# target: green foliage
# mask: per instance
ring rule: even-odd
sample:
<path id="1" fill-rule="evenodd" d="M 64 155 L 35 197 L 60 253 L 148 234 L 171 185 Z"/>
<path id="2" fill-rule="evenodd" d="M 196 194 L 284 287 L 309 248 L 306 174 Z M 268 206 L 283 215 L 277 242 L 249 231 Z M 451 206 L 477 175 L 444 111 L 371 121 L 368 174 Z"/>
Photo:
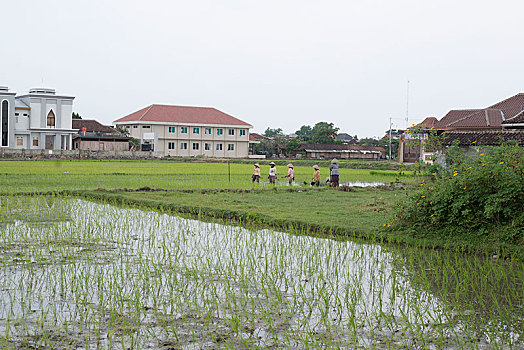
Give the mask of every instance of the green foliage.
<path id="1" fill-rule="evenodd" d="M 78 113 L 74 112 L 72 114 L 72 119 L 82 119 L 82 118 Z"/>
<path id="2" fill-rule="evenodd" d="M 514 145 L 503 145 L 486 149 L 473 155 L 464 154 L 453 148 L 448 156 L 451 166 L 433 174 L 433 178 L 425 183 L 421 183 L 413 194 L 398 204 L 396 226 L 412 229 L 420 234 L 461 236 L 471 240 L 502 242 L 513 244 L 524 243 L 524 163 L 524 148 Z"/>
<path id="3" fill-rule="evenodd" d="M 283 130 L 280 128 L 272 129 L 268 127 L 265 131 L 263 135 L 267 137 L 283 136 Z"/>
<path id="4" fill-rule="evenodd" d="M 129 134 L 129 130 L 124 127 L 121 125 L 116 125 L 115 129 L 122 134 L 128 136 Z"/>
<path id="5" fill-rule="evenodd" d="M 337 140 L 336 136 L 339 129 L 338 127 L 335 127 L 333 123 L 322 122 L 318 122 L 312 129 L 312 142 L 320 144 L 330 144 L 341 143 Z"/>
<path id="6" fill-rule="evenodd" d="M 304 143 L 311 143 L 313 137 L 312 130 L 311 126 L 307 125 L 303 125 L 300 129 L 295 132 L 295 133 L 300 141 Z"/>

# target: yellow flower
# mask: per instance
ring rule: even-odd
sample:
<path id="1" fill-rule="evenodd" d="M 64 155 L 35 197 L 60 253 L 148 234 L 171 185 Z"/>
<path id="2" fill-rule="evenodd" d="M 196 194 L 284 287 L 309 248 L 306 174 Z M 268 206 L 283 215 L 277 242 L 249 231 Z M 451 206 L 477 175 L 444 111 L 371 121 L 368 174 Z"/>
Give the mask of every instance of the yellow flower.
<path id="1" fill-rule="evenodd" d="M 473 141 L 472 144 L 474 144 L 478 141 Z"/>
<path id="2" fill-rule="evenodd" d="M 483 168 L 486 164 L 482 163 Z"/>
<path id="3" fill-rule="evenodd" d="M 472 169 L 472 167 L 471 166 L 467 168 L 467 170 Z"/>
<path id="4" fill-rule="evenodd" d="M 390 227 L 392 225 L 388 224 L 387 227 Z"/>
<path id="5" fill-rule="evenodd" d="M 423 186 L 425 184 L 421 183 L 420 186 Z"/>
<path id="6" fill-rule="evenodd" d="M 453 176 L 457 176 L 458 174 L 459 173 L 454 173 Z"/>
<path id="7" fill-rule="evenodd" d="M 502 162 L 499 162 L 499 164 L 504 164 L 504 161 L 500 161 Z"/>
<path id="8" fill-rule="evenodd" d="M 430 205 L 431 204 L 434 202 L 430 201 Z"/>
<path id="9" fill-rule="evenodd" d="M 433 215 L 435 214 L 431 214 L 431 217 L 435 216 Z"/>
<path id="10" fill-rule="evenodd" d="M 480 156 L 484 156 L 484 153 L 481 153 Z"/>
<path id="11" fill-rule="evenodd" d="M 422 194 L 421 198 L 425 198 L 427 196 L 423 195 Z"/>
<path id="12" fill-rule="evenodd" d="M 466 187 L 465 185 L 463 189 L 466 190 L 467 189 L 467 185 Z"/>
<path id="13" fill-rule="evenodd" d="M 386 224 L 383 224 L 383 227 L 386 227 Z"/>

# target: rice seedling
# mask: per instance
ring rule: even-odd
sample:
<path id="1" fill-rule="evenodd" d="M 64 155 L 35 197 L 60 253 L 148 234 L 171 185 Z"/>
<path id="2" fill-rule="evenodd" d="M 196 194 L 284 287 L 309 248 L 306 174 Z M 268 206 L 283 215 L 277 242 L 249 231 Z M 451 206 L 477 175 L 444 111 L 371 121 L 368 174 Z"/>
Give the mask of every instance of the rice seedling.
<path id="1" fill-rule="evenodd" d="M 10 347 L 85 348 L 267 348 L 353 348 L 357 347 L 406 348 L 518 348 L 524 346 L 523 314 L 524 296 L 523 290 L 524 270 L 521 263 L 428 249 L 330 239 L 305 235 L 304 229 L 293 228 L 287 233 L 263 229 L 251 229 L 172 216 L 160 211 L 153 212 L 76 199 L 36 197 L 0 197 L 0 344 Z"/>

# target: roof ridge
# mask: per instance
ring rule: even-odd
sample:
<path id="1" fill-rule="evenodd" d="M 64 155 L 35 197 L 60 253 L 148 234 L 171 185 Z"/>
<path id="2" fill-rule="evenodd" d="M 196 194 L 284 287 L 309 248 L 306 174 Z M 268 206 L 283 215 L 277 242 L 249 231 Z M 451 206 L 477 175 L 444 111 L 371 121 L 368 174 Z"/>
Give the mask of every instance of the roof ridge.
<path id="1" fill-rule="evenodd" d="M 138 119 L 138 120 L 142 120 L 142 119 L 149 111 L 154 105 L 153 103 Z"/>
<path id="2" fill-rule="evenodd" d="M 493 108 L 493 106 L 504 103 L 505 102 L 517 96 L 519 96 L 524 95 L 524 93 L 522 92 L 520 92 L 516 94 L 507 98 L 492 105 L 486 108 Z"/>
<path id="3" fill-rule="evenodd" d="M 481 111 L 485 111 L 485 109 L 478 109 L 480 110 L 475 110 L 475 112 L 469 114 L 461 118 L 447 124 L 446 126 L 450 126 L 451 125 L 459 122 L 464 120 Z"/>

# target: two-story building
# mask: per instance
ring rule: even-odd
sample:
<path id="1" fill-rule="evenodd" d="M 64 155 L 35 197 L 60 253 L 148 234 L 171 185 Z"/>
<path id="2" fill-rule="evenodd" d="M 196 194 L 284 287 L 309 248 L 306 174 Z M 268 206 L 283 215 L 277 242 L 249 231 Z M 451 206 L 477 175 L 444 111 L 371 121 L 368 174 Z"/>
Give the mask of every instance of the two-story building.
<path id="1" fill-rule="evenodd" d="M 69 96 L 57 95 L 54 89 L 42 88 L 31 89 L 29 93 L 19 96 L 12 92 L 6 87 L 0 87 L 0 147 L 16 149 L 57 149 L 70 150 L 72 145 L 72 135 L 77 131 L 72 128 L 72 110 L 74 97 Z"/>
<path id="2" fill-rule="evenodd" d="M 157 155 L 164 156 L 193 157 L 200 156 L 223 158 L 242 158 L 248 156 L 249 144 L 249 130 L 253 126 L 214 108 L 161 105 L 154 104 L 124 117 L 114 121 L 112 124 L 125 128 L 133 138 L 140 139 L 143 150 L 153 150 Z"/>

